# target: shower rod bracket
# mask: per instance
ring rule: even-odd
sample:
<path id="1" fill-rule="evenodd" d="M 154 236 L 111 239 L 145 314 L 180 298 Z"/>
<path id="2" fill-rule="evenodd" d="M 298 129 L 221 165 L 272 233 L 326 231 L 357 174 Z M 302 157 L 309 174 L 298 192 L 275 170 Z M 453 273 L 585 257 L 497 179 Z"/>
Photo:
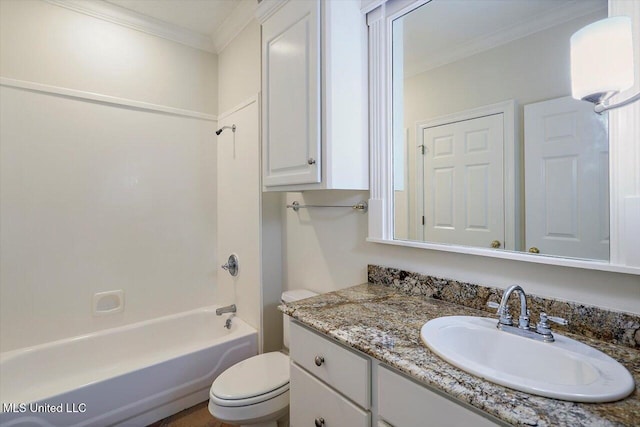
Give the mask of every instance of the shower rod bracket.
<path id="1" fill-rule="evenodd" d="M 297 201 L 295 201 L 290 204 L 286 205 L 286 207 L 292 209 L 297 213 L 300 209 L 315 208 L 350 208 L 361 212 L 366 213 L 368 209 L 368 205 L 366 201 L 362 201 L 354 205 L 302 205 Z"/>

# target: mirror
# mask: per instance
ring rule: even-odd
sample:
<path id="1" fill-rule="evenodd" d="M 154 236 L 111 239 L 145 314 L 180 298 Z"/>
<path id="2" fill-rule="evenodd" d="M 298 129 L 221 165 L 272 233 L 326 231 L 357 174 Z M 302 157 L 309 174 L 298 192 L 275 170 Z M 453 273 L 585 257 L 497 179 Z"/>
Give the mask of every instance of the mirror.
<path id="1" fill-rule="evenodd" d="M 572 99 L 569 65 L 569 38 L 577 30 L 590 23 L 607 17 L 607 0 L 432 0 L 392 21 L 393 204 L 393 240 L 425 242 L 534 253 L 551 256 L 609 261 L 609 209 L 608 130 L 607 115 L 594 114 L 592 104 Z"/>

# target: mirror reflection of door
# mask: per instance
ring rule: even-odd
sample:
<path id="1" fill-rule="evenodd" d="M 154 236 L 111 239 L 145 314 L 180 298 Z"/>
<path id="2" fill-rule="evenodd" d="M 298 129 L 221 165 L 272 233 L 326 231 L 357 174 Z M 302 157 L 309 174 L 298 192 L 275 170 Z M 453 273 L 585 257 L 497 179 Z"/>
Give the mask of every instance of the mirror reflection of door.
<path id="1" fill-rule="evenodd" d="M 542 255 L 608 260 L 607 230 L 591 225 L 590 230 L 599 230 L 592 240 L 600 248 L 591 253 L 575 250 L 569 244 L 586 236 L 580 229 L 589 214 L 582 212 L 583 207 L 598 213 L 598 220 L 606 225 L 609 203 L 604 195 L 585 204 L 585 196 L 576 193 L 578 210 L 570 214 L 569 197 L 559 194 L 586 178 L 571 176 L 559 160 L 548 163 L 557 167 L 555 177 L 546 182 L 557 194 L 545 196 L 557 198 L 556 207 L 565 206 L 559 214 L 550 212 L 540 218 L 530 209 L 537 200 L 530 201 L 524 183 L 527 160 L 524 137 L 525 118 L 523 106 L 567 96 L 571 93 L 569 62 L 569 39 L 577 30 L 608 15 L 607 0 L 433 0 L 393 20 L 391 63 L 394 160 L 393 167 L 394 203 L 394 239 L 441 243 L 489 249 L 494 240 L 501 242 L 499 249 L 522 251 L 537 247 Z M 438 193 L 425 194 L 422 188 L 425 183 L 424 160 L 420 148 L 423 131 L 419 126 L 434 118 L 447 118 L 512 99 L 516 110 L 505 114 L 505 127 L 514 128 L 505 134 L 503 160 L 505 238 L 489 238 L 491 221 L 484 222 L 484 213 L 496 204 L 486 202 L 480 177 L 473 181 L 477 186 L 472 193 L 457 181 L 460 174 L 450 174 L 454 164 L 434 166 L 441 167 L 426 187 L 438 188 Z M 549 228 L 546 238 L 533 242 L 530 220 Z M 607 132 L 600 132 L 601 143 L 608 144 Z M 441 125 L 461 120 L 455 119 L 431 124 Z M 606 188 L 604 181 L 590 188 Z M 466 240 L 471 235 L 480 236 L 477 241 Z M 465 203 L 473 208 L 459 209 Z M 468 200 L 472 194 L 477 196 L 477 200 Z M 470 118 L 490 115 L 474 114 Z M 437 161 L 445 162 L 446 155 Z M 422 225 L 423 210 L 426 221 Z M 554 242 L 556 249 L 548 247 Z"/>
<path id="2" fill-rule="evenodd" d="M 608 127 L 607 116 L 594 114 L 592 104 L 564 97 L 531 104 L 524 106 L 525 152 L 526 248 L 535 253 L 591 259 L 609 260 L 609 210 Z"/>
<path id="3" fill-rule="evenodd" d="M 484 247 L 490 248 L 493 242 L 498 242 L 499 246 L 504 246 L 503 144 L 503 114 L 495 114 L 426 128 L 422 130 L 424 191 L 423 228 L 423 239 L 427 241 Z"/>

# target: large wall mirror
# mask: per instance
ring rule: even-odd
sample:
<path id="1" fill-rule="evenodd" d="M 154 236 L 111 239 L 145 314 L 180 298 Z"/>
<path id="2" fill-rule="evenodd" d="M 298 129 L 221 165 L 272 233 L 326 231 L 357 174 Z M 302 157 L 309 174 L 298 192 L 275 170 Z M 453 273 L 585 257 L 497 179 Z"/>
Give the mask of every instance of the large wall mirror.
<path id="1" fill-rule="evenodd" d="M 590 23 L 607 17 L 607 0 L 511 0 L 433 0 L 393 20 L 393 50 L 394 238 L 541 253 L 560 256 L 604 260 L 609 258 L 608 136 L 606 115 L 593 114 L 593 104 L 571 98 L 569 39 L 573 33 Z"/>
<path id="2" fill-rule="evenodd" d="M 571 98 L 569 37 L 584 26 L 607 17 L 609 0 L 390 0 L 369 14 L 370 39 L 384 42 L 383 56 L 374 58 L 372 103 L 383 103 L 385 124 L 372 126 L 372 141 L 379 137 L 385 151 L 379 161 L 385 173 L 372 172 L 372 241 L 481 254 L 502 253 L 504 257 L 576 260 L 576 265 L 608 265 L 610 258 L 610 191 L 609 114 L 594 114 L 593 104 Z M 374 91 L 377 87 L 385 90 L 384 98 Z M 385 24 L 371 25 L 377 18 Z M 637 272 L 635 267 L 624 271 Z"/>

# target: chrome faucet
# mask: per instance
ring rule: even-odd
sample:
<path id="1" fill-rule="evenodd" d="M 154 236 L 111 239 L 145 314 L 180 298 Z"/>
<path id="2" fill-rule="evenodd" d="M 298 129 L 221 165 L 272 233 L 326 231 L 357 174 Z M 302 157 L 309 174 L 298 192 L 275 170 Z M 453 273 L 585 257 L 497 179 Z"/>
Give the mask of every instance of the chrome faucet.
<path id="1" fill-rule="evenodd" d="M 526 295 L 523 289 L 518 285 L 512 285 L 504 292 L 498 309 L 499 321 L 498 327 L 503 326 L 513 326 L 512 316 L 510 315 L 508 305 L 508 299 L 514 291 L 518 291 L 520 298 L 520 314 L 518 323 L 518 327 L 522 329 L 527 329 L 529 326 L 529 314 L 527 306 Z"/>
<path id="2" fill-rule="evenodd" d="M 217 309 L 216 310 L 216 315 L 220 316 L 221 315 L 227 313 L 236 313 L 237 309 L 235 304 L 230 304 L 232 305 L 222 307 Z"/>
<path id="3" fill-rule="evenodd" d="M 566 319 L 550 316 L 543 312 L 540 313 L 540 319 L 535 328 L 530 326 L 529 311 L 527 305 L 526 295 L 523 289 L 518 285 L 512 285 L 504 292 L 497 311 L 499 318 L 497 328 L 503 331 L 515 334 L 521 336 L 538 340 L 545 342 L 551 342 L 555 341 L 548 322 L 548 320 L 562 325 L 568 325 Z M 512 318 L 509 311 L 508 302 L 509 298 L 514 291 L 518 292 L 520 299 L 520 315 L 518 321 L 518 327 L 514 326 Z M 488 303 L 489 307 L 494 307 L 498 304 L 492 303 Z"/>

